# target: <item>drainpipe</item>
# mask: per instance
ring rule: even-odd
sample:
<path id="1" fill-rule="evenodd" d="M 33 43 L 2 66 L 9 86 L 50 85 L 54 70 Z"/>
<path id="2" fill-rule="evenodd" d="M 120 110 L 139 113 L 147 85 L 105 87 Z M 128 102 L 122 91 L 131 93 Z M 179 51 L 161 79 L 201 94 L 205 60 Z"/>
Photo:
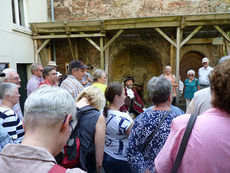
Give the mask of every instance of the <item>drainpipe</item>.
<path id="1" fill-rule="evenodd" d="M 54 22 L 55 21 L 54 16 L 54 2 L 55 1 L 51 0 L 51 21 Z M 53 52 L 53 59 L 56 63 L 56 50 L 55 41 L 53 38 L 52 43 L 53 50 L 52 48 Z"/>

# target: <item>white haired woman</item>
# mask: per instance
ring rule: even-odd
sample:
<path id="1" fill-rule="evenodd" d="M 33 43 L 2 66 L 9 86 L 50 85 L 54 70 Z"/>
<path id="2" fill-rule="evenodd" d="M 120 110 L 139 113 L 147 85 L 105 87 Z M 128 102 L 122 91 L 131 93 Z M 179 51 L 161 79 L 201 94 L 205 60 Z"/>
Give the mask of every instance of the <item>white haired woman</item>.
<path id="1" fill-rule="evenodd" d="M 190 104 L 191 101 L 194 96 L 194 93 L 200 89 L 199 81 L 196 77 L 195 79 L 195 71 L 193 70 L 189 70 L 187 73 L 188 78 L 185 79 L 184 86 L 184 97 L 186 101 L 186 109 L 187 109 L 189 104 Z"/>
<path id="2" fill-rule="evenodd" d="M 149 95 L 154 107 L 148 108 L 145 112 L 141 114 L 134 120 L 134 124 L 130 133 L 128 140 L 127 157 L 130 164 L 132 168 L 136 170 L 139 173 L 145 173 L 154 172 L 154 160 L 157 155 L 160 151 L 164 144 L 169 134 L 172 120 L 179 115 L 182 114 L 175 110 L 175 108 L 171 109 L 171 104 L 173 96 L 172 91 L 172 87 L 171 82 L 167 79 L 163 77 L 154 77 L 148 81 L 148 89 Z M 153 137 L 151 137 L 156 128 L 158 129 Z"/>
<path id="3" fill-rule="evenodd" d="M 24 136 L 25 132 L 22 126 L 22 121 L 20 120 L 18 115 L 13 111 L 13 107 L 19 102 L 19 99 L 20 95 L 18 91 L 18 85 L 11 83 L 7 82 L 0 85 L 0 99 L 2 100 L 2 104 L 0 107 L 0 124 L 9 135 L 12 139 L 12 142 L 18 144 L 16 143 L 21 143 L 22 140 Z"/>

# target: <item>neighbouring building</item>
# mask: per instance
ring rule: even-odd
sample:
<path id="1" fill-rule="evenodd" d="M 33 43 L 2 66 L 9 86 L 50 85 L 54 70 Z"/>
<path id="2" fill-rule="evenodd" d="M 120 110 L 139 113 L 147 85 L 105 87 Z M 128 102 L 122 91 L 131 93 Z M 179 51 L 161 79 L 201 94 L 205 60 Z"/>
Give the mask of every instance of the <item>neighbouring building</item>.
<path id="1" fill-rule="evenodd" d="M 48 22 L 48 16 L 47 9 L 48 9 L 46 0 L 4 0 L 0 2 L 0 39 L 0 71 L 4 70 L 4 69 L 9 67 L 14 69 L 18 72 L 20 76 L 22 81 L 21 83 L 22 87 L 20 89 L 22 107 L 23 107 L 23 103 L 26 97 L 26 85 L 27 81 L 30 76 L 30 66 L 34 61 L 34 47 L 32 37 L 32 32 L 29 25 L 30 22 Z"/>

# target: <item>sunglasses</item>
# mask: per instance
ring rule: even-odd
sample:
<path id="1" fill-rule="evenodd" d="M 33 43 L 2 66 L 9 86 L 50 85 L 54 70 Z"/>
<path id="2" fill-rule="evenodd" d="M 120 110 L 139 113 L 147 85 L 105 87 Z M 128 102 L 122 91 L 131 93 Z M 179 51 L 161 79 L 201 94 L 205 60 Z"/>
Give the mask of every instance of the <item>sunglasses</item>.
<path id="1" fill-rule="evenodd" d="M 189 74 L 188 76 L 195 76 L 193 74 Z"/>

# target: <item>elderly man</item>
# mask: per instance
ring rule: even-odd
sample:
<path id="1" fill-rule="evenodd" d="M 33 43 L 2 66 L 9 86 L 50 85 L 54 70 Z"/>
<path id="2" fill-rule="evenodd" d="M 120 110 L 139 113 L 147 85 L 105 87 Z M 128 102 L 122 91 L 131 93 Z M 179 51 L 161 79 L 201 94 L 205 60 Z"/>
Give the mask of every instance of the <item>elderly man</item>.
<path id="1" fill-rule="evenodd" d="M 53 157 L 61 151 L 69 137 L 71 132 L 71 121 L 76 124 L 76 119 L 73 119 L 76 112 L 75 100 L 71 96 L 68 92 L 62 89 L 57 87 L 47 86 L 42 86 L 29 95 L 25 103 L 25 112 L 24 127 L 26 131 L 25 136 L 21 144 L 9 144 L 5 146 L 0 154 L 0 160 L 1 170 L 4 170 L 5 173 L 16 172 L 20 171 L 25 173 L 29 173 L 52 172 L 78 172 L 76 173 L 84 172 L 77 168 L 73 169 L 66 169 L 58 165 Z"/>
<path id="2" fill-rule="evenodd" d="M 172 73 L 172 68 L 170 66 L 166 66 L 165 69 L 165 73 L 162 74 L 161 77 L 165 77 L 166 78 L 170 81 L 172 85 L 173 97 L 172 105 L 175 105 L 176 103 L 176 87 L 178 86 L 175 75 L 173 74 Z"/>
<path id="3" fill-rule="evenodd" d="M 13 69 L 8 68 L 4 70 L 3 69 L 3 73 L 5 73 L 5 77 L 2 78 L 2 82 L 8 82 L 16 84 L 18 87 L 19 89 L 21 86 L 20 84 L 21 80 L 19 74 Z M 19 117 L 21 121 L 23 119 L 23 115 L 21 109 L 19 101 L 13 108 L 14 111 Z"/>
<path id="4" fill-rule="evenodd" d="M 82 61 L 78 60 L 72 60 L 69 65 L 69 69 L 68 73 L 69 73 L 68 77 L 62 82 L 60 87 L 67 90 L 71 95 L 72 93 L 73 98 L 76 99 L 78 95 L 84 88 L 82 84 L 81 83 L 81 79 L 82 81 L 83 77 L 86 73 L 86 68 L 89 66 L 84 65 Z"/>
<path id="5" fill-rule="evenodd" d="M 123 112 L 127 112 L 132 113 L 136 116 L 143 112 L 144 105 L 136 90 L 133 87 L 134 82 L 134 78 L 132 77 L 128 77 L 124 79 L 125 91 L 125 95 L 127 96 L 125 100 L 125 104 L 119 109 Z"/>
<path id="6" fill-rule="evenodd" d="M 211 108 L 211 91 L 210 87 L 207 87 L 207 88 L 200 90 L 196 92 L 195 93 L 193 98 L 190 103 L 186 112 L 186 114 L 192 114 L 199 115 L 206 111 L 207 110 Z M 220 64 L 230 59 L 230 56 L 224 56 L 219 59 L 219 64 Z"/>
<path id="7" fill-rule="evenodd" d="M 57 86 L 58 80 L 57 73 L 55 67 L 47 66 L 46 66 L 43 71 L 42 74 L 42 75 L 44 79 L 44 81 L 39 84 L 39 86 L 44 85 L 46 85 Z"/>
<path id="8" fill-rule="evenodd" d="M 210 84 L 209 77 L 208 77 L 211 72 L 212 72 L 213 68 L 209 66 L 209 59 L 206 57 L 205 56 L 202 60 L 202 63 L 203 67 L 199 68 L 198 72 L 198 76 L 200 85 L 200 89 L 206 88 L 209 87 Z"/>
<path id="9" fill-rule="evenodd" d="M 27 85 L 27 96 L 28 96 L 36 89 L 37 89 L 40 83 L 43 82 L 42 74 L 43 70 L 43 68 L 40 64 L 34 63 L 33 65 L 32 63 L 31 70 L 32 76 L 28 82 Z"/>

